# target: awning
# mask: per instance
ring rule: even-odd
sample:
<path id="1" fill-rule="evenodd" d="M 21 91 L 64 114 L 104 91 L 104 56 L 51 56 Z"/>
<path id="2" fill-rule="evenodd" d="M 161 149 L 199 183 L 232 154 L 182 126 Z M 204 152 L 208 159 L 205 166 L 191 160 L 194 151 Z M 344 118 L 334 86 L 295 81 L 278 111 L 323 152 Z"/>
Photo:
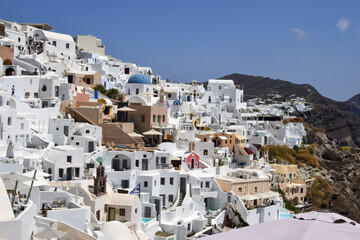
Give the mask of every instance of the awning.
<path id="1" fill-rule="evenodd" d="M 270 196 L 264 193 L 260 193 L 262 192 L 258 193 L 253 194 L 260 199 L 264 199 L 269 197 Z"/>
<path id="2" fill-rule="evenodd" d="M 279 196 L 279 193 L 277 192 L 271 191 L 267 191 L 263 193 L 265 194 L 269 197 L 274 197 Z"/>
<path id="3" fill-rule="evenodd" d="M 50 181 L 50 186 L 52 187 L 65 188 L 69 187 L 69 188 L 73 187 L 77 187 L 78 185 L 78 188 L 81 184 L 82 183 L 78 183 L 66 181 L 52 181 L 51 183 Z"/>
<path id="4" fill-rule="evenodd" d="M 241 196 L 239 197 L 243 200 L 249 201 L 257 199 L 259 199 L 259 198 L 253 195 L 248 194 L 246 195 Z"/>
<path id="5" fill-rule="evenodd" d="M 152 96 L 156 95 L 155 94 L 151 92 L 147 91 L 142 93 L 139 94 L 139 95 Z"/>
<path id="6" fill-rule="evenodd" d="M 144 137 L 143 135 L 135 133 L 136 132 L 132 132 L 132 133 L 127 134 L 132 137 L 141 137 L 139 138 Z"/>
<path id="7" fill-rule="evenodd" d="M 182 158 L 178 157 L 171 155 L 171 160 L 175 160 L 173 161 L 178 160 L 182 160 L 180 159 Z"/>

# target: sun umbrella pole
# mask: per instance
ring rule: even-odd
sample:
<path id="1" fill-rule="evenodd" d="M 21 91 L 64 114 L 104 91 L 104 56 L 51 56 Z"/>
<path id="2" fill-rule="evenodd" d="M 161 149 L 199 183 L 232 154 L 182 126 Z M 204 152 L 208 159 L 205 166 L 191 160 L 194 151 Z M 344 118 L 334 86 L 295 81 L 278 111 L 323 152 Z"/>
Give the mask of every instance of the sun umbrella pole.
<path id="1" fill-rule="evenodd" d="M 16 193 L 18 185 L 18 180 L 16 180 L 15 185 L 15 187 L 12 193 L 12 202 L 11 206 L 13 207 L 14 206 L 15 198 Z"/>
<path id="2" fill-rule="evenodd" d="M 34 182 L 36 176 L 37 170 L 36 171 L 35 169 L 34 174 L 31 184 L 27 198 L 25 205 L 26 204 L 27 204 L 30 197 L 30 196 Z"/>

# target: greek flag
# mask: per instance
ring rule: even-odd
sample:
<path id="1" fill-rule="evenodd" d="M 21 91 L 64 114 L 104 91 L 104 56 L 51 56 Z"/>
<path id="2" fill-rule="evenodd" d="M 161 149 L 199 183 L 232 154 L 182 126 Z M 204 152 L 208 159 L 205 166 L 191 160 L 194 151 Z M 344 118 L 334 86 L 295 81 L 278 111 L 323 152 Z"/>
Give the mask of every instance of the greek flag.
<path id="1" fill-rule="evenodd" d="M 140 183 L 128 194 L 131 194 L 136 195 L 140 197 Z"/>

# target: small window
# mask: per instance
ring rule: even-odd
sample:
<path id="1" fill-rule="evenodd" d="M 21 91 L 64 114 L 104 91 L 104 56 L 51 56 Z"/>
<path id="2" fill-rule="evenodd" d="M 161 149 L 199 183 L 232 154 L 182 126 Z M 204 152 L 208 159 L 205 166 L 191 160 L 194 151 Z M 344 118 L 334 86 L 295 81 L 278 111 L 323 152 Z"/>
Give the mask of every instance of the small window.
<path id="1" fill-rule="evenodd" d="M 86 130 L 86 134 L 89 134 L 90 132 L 90 130 Z"/>
<path id="2" fill-rule="evenodd" d="M 258 188 L 256 186 L 255 188 L 255 193 L 259 192 L 258 191 Z"/>
<path id="3" fill-rule="evenodd" d="M 156 186 L 156 179 L 154 182 L 154 186 Z"/>
<path id="4" fill-rule="evenodd" d="M 163 115 L 162 117 L 162 121 L 164 124 L 165 120 L 165 115 Z"/>
<path id="5" fill-rule="evenodd" d="M 72 161 L 72 156 L 67 156 L 67 163 L 71 163 Z"/>
<path id="6" fill-rule="evenodd" d="M 159 164 L 159 157 L 156 157 L 156 163 Z"/>
<path id="7" fill-rule="evenodd" d="M 54 46 L 56 46 L 56 41 L 53 41 L 52 44 Z"/>
<path id="8" fill-rule="evenodd" d="M 148 187 L 148 182 L 146 181 L 144 181 L 144 187 Z"/>
<path id="9" fill-rule="evenodd" d="M 153 122 L 156 122 L 156 115 L 153 115 Z"/>
<path id="10" fill-rule="evenodd" d="M 203 182 L 201 182 L 200 187 L 203 188 Z"/>
<path id="11" fill-rule="evenodd" d="M 52 168 L 48 168 L 48 174 L 52 174 Z"/>
<path id="12" fill-rule="evenodd" d="M 165 185 L 165 178 L 161 178 L 161 185 Z"/>
<path id="13" fill-rule="evenodd" d="M 139 93 L 139 88 L 136 88 L 136 95 L 140 94 Z"/>
<path id="14" fill-rule="evenodd" d="M 135 214 L 137 214 L 137 208 L 135 208 Z"/>
<path id="15" fill-rule="evenodd" d="M 208 150 L 205 149 L 203 153 L 205 156 L 208 155 Z"/>
<path id="16" fill-rule="evenodd" d="M 161 157 L 161 163 L 164 164 L 166 163 L 166 157 Z"/>
<path id="17" fill-rule="evenodd" d="M 171 98 L 171 94 L 168 94 L 168 98 Z"/>
<path id="18" fill-rule="evenodd" d="M 138 167 L 139 167 L 139 160 L 136 160 L 135 162 L 135 166 Z"/>
<path id="19" fill-rule="evenodd" d="M 24 130 L 24 123 L 21 123 L 21 130 Z"/>
<path id="20" fill-rule="evenodd" d="M 66 43 L 66 49 L 69 49 L 70 48 L 70 44 L 68 43 Z"/>
<path id="21" fill-rule="evenodd" d="M 12 124 L 12 118 L 10 117 L 8 117 L 8 124 L 6 125 L 11 126 Z"/>
<path id="22" fill-rule="evenodd" d="M 206 181 L 205 186 L 207 188 L 211 187 L 210 186 L 210 182 L 208 181 Z"/>
<path id="23" fill-rule="evenodd" d="M 173 202 L 173 195 L 169 195 L 168 197 L 168 201 L 171 202 Z"/>
<path id="24" fill-rule="evenodd" d="M 78 142 L 76 142 L 76 145 L 79 146 L 81 144 Z"/>
<path id="25" fill-rule="evenodd" d="M 239 187 L 238 190 L 239 193 L 242 193 L 242 187 Z"/>
<path id="26" fill-rule="evenodd" d="M 170 185 L 173 185 L 174 183 L 174 178 L 172 177 L 170 177 Z"/>
<path id="27" fill-rule="evenodd" d="M 119 214 L 121 215 L 119 216 L 125 216 L 125 209 L 124 208 L 120 208 Z"/>
<path id="28" fill-rule="evenodd" d="M 141 115 L 141 122 L 145 122 L 145 115 Z"/>
<path id="29" fill-rule="evenodd" d="M 55 97 L 59 97 L 59 86 L 55 86 Z"/>

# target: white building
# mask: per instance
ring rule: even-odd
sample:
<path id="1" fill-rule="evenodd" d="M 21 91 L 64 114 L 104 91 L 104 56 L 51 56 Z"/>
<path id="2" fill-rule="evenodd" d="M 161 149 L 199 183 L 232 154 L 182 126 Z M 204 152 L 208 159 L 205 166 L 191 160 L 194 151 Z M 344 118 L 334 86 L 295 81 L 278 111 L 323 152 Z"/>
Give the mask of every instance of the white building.
<path id="1" fill-rule="evenodd" d="M 7 145 L 10 139 L 14 144 L 19 146 L 26 147 L 31 140 L 31 130 L 28 123 L 27 119 L 23 116 L 18 114 L 18 106 L 22 104 L 20 104 L 12 97 L 8 94 L 0 90 L 0 139 L 3 145 Z"/>
<path id="2" fill-rule="evenodd" d="M 51 149 L 48 154 L 48 157 L 44 159 L 43 164 L 44 171 L 52 175 L 52 179 L 59 180 L 68 180 L 79 179 L 83 178 L 84 172 L 84 150 L 81 148 L 73 146 L 58 146 Z"/>
<path id="3" fill-rule="evenodd" d="M 73 39 L 70 35 L 53 32 L 37 29 L 33 31 L 34 41 L 39 43 L 42 44 L 42 49 L 49 57 L 51 53 L 54 52 L 58 55 L 61 55 L 61 53 L 66 56 L 70 57 L 71 60 L 75 55 L 75 50 L 76 44 Z"/>

